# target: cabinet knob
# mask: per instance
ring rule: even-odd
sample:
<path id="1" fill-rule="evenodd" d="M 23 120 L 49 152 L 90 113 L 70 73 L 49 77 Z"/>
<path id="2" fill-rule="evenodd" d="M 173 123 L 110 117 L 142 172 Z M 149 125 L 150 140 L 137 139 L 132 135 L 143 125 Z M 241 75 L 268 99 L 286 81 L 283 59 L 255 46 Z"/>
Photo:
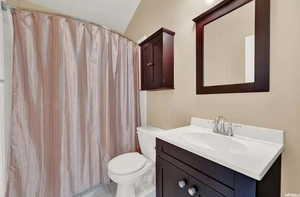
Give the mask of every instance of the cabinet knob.
<path id="1" fill-rule="evenodd" d="M 192 187 L 188 189 L 188 194 L 191 196 L 195 196 L 197 192 L 197 188 L 196 187 Z"/>
<path id="2" fill-rule="evenodd" d="M 185 180 L 180 180 L 182 181 L 178 181 L 178 186 L 182 189 L 186 187 L 187 183 L 187 181 Z"/>

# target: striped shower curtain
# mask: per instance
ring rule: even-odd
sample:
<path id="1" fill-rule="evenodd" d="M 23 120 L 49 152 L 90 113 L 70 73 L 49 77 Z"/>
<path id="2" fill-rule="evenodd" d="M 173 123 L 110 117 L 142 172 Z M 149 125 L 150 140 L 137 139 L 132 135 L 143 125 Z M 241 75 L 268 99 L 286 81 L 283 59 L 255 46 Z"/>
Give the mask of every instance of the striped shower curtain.
<path id="1" fill-rule="evenodd" d="M 107 163 L 113 157 L 122 153 L 136 151 L 136 128 L 139 124 L 139 103 L 138 99 L 139 85 L 139 46 L 131 41 L 119 35 L 101 27 L 69 18 L 50 14 L 15 9 L 12 11 L 14 27 L 14 45 L 12 83 L 13 96 L 12 101 L 12 116 L 10 133 L 11 143 L 9 148 L 11 157 L 9 165 L 9 177 L 7 197 L 68 197 L 101 183 L 106 183 L 110 180 L 107 175 Z"/>
<path id="2" fill-rule="evenodd" d="M 13 36 L 12 22 L 11 15 L 9 11 L 2 11 L 0 8 L 0 197 L 5 196 L 6 185 L 7 181 L 7 160 L 8 162 L 7 146 L 9 143 L 8 133 L 9 129 L 10 107 L 11 97 L 10 86 L 11 82 L 10 77 L 12 48 L 13 44 L 12 42 Z"/>

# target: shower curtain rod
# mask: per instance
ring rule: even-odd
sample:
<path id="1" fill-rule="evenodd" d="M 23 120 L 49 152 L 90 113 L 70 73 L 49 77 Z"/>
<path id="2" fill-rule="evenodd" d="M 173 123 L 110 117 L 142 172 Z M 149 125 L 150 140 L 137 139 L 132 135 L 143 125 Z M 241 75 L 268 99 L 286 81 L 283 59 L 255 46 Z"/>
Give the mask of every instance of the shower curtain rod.
<path id="1" fill-rule="evenodd" d="M 84 23 L 91 24 L 105 29 L 122 37 L 136 44 L 138 44 L 138 43 L 129 38 L 124 35 L 105 26 L 94 23 L 83 19 L 78 18 L 71 16 L 55 13 L 48 12 L 36 10 L 25 9 L 23 8 L 18 8 L 9 4 L 10 3 L 5 2 L 0 0 L 1 2 L 1 8 L 4 12 L 5 11 L 12 9 L 18 9 L 26 11 L 34 11 L 46 14 L 59 16 L 75 20 L 80 21 Z"/>

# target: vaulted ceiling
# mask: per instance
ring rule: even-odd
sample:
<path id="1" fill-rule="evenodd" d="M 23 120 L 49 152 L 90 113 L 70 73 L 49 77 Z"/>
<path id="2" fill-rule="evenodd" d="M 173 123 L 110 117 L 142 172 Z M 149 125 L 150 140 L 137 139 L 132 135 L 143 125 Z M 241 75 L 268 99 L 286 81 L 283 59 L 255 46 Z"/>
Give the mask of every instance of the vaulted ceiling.
<path id="1" fill-rule="evenodd" d="M 119 32 L 124 33 L 141 0 L 27 0 L 28 2 L 38 6 L 42 7 L 64 14 L 77 17 L 99 24 L 103 25 L 111 29 Z M 23 1 L 21 0 L 17 0 L 18 2 Z"/>

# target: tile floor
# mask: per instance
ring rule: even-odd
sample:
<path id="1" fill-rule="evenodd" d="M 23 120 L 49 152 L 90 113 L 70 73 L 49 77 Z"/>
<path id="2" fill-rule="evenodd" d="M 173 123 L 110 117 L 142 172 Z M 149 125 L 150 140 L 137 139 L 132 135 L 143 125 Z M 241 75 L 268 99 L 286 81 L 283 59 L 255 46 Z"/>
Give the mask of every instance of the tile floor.
<path id="1" fill-rule="evenodd" d="M 109 185 L 102 185 L 91 190 L 90 191 L 77 196 L 75 197 L 115 197 L 116 191 L 117 186 L 113 183 Z M 144 197 L 155 197 L 155 193 L 154 192 L 146 196 Z"/>
<path id="2" fill-rule="evenodd" d="M 117 188 L 115 184 L 112 184 L 108 185 L 99 185 L 92 188 L 88 190 L 74 196 L 75 197 L 115 197 L 116 189 Z"/>

